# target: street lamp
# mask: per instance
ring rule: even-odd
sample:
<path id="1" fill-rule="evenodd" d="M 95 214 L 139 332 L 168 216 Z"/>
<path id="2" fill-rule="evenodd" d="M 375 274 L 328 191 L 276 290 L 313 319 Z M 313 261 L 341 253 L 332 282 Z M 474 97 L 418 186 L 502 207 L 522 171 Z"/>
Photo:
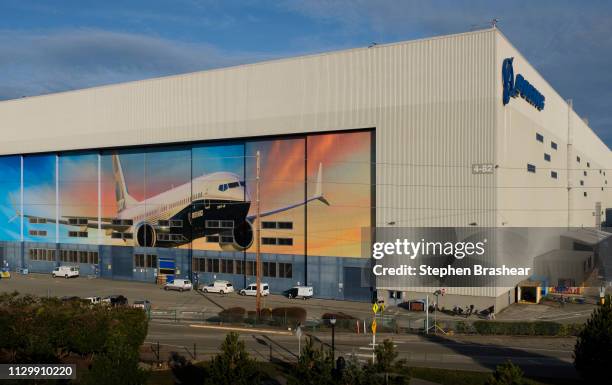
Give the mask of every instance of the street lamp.
<path id="1" fill-rule="evenodd" d="M 336 318 L 331 318 L 329 321 L 332 327 L 332 357 L 334 363 L 335 361 L 335 330 Z"/>

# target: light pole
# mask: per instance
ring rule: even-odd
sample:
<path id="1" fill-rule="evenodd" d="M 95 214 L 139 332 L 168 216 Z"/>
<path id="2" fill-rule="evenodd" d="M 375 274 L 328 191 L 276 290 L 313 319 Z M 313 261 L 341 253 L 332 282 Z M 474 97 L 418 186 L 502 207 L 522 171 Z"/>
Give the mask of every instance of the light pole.
<path id="1" fill-rule="evenodd" d="M 329 321 L 332 327 L 332 357 L 334 363 L 335 361 L 335 330 L 336 318 L 331 318 Z"/>
<path id="2" fill-rule="evenodd" d="M 438 299 L 439 295 L 442 294 L 441 290 L 437 290 L 433 293 L 434 297 L 435 295 L 436 301 L 434 305 L 434 327 L 433 325 L 434 330 L 434 334 L 437 334 L 437 329 L 436 331 L 437 325 L 437 315 Z"/>

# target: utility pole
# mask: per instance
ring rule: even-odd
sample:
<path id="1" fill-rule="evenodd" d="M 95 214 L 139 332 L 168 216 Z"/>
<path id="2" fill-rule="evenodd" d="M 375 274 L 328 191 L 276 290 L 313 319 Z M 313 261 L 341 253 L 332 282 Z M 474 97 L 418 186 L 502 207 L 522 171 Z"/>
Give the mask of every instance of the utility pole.
<path id="1" fill-rule="evenodd" d="M 256 312 L 258 320 L 260 318 L 261 306 L 261 277 L 262 267 L 260 251 L 260 245 L 261 239 L 260 235 L 261 231 L 260 206 L 260 152 L 259 149 L 256 153 Z"/>

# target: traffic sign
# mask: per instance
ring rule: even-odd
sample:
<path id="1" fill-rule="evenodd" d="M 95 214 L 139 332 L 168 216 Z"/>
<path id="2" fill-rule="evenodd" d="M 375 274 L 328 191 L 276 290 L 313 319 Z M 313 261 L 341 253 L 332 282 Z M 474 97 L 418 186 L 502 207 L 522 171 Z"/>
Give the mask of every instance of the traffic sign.
<path id="1" fill-rule="evenodd" d="M 376 334 L 377 325 L 376 320 L 373 320 L 371 327 L 372 333 L 375 334 Z"/>
<path id="2" fill-rule="evenodd" d="M 380 304 L 380 308 L 381 312 L 384 312 L 385 306 L 384 302 Z"/>
<path id="3" fill-rule="evenodd" d="M 372 307 L 372 309 L 375 314 L 377 313 L 379 309 L 379 305 L 376 303 L 374 303 Z"/>

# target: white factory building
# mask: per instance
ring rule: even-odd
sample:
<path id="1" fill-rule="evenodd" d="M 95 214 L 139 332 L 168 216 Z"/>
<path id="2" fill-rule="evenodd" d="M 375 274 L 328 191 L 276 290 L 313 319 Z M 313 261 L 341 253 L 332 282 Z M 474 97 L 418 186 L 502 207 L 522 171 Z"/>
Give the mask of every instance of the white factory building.
<path id="1" fill-rule="evenodd" d="M 339 299 L 369 300 L 377 293 L 378 297 L 419 298 L 431 288 L 357 287 L 370 262 L 361 255 L 361 230 L 365 227 L 600 227 L 612 202 L 611 152 L 591 128 L 496 28 L 480 31 L 318 54 L 0 102 L 0 169 L 4 187 L 0 188 L 0 261 L 12 269 L 23 268 L 44 272 L 59 264 L 76 264 L 102 277 L 151 281 L 162 275 L 196 277 L 201 281 L 222 278 L 241 286 L 253 281 L 254 246 L 248 229 L 254 222 L 254 156 L 259 150 L 263 161 L 262 243 L 264 278 L 277 293 L 297 283 L 314 285 L 315 296 Z M 514 300 L 514 287 L 447 288 L 447 302 L 505 306 Z M 187 183 L 191 192 L 183 197 L 177 187 Z M 240 242 L 238 228 L 246 229 L 246 242 Z"/>

